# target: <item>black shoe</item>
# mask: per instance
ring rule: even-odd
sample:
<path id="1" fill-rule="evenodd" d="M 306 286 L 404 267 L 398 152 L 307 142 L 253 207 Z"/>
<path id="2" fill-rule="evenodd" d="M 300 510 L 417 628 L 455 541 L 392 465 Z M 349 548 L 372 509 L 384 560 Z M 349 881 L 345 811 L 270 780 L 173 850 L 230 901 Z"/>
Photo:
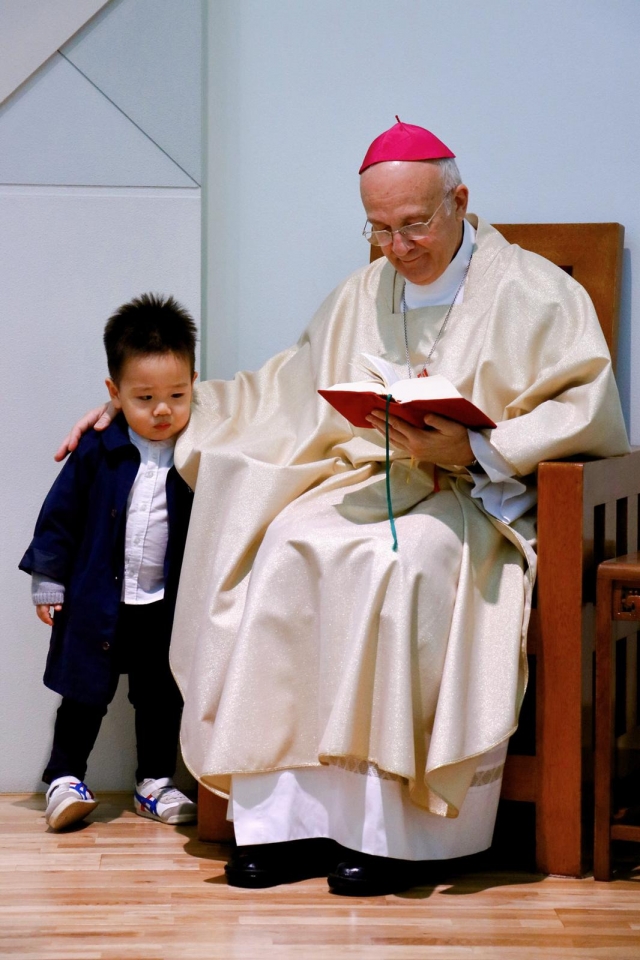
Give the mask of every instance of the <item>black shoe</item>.
<path id="1" fill-rule="evenodd" d="M 349 896 L 373 896 L 401 892 L 415 885 L 417 881 L 417 862 L 375 856 L 349 851 L 349 858 L 340 862 L 328 876 L 329 887 L 333 893 Z"/>
<path id="2" fill-rule="evenodd" d="M 239 846 L 225 868 L 228 885 L 247 888 L 263 888 L 300 881 L 314 877 L 326 877 L 329 871 L 334 867 L 339 856 L 336 844 L 328 839 L 319 838 L 303 840 L 246 846 Z"/>

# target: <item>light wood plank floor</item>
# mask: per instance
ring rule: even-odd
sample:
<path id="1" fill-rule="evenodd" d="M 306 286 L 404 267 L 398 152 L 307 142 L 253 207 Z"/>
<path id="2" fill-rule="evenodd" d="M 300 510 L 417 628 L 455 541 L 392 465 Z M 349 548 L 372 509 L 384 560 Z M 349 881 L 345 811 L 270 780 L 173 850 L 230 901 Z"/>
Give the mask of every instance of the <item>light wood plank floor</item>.
<path id="1" fill-rule="evenodd" d="M 229 849 L 196 841 L 194 828 L 174 828 L 136 818 L 127 795 L 102 795 L 101 804 L 88 824 L 63 834 L 49 833 L 44 822 L 42 796 L 10 795 L 0 796 L 0 957 L 27 960 L 292 960 L 437 960 L 560 960 L 564 958 L 597 958 L 601 960 L 638 960 L 640 956 L 640 871 L 629 867 L 624 878 L 607 885 L 589 879 L 565 880 L 524 873 L 471 872 L 443 876 L 439 885 L 423 887 L 402 895 L 368 899 L 346 899 L 329 894 L 324 879 L 259 891 L 239 890 L 226 886 L 222 869 Z"/>

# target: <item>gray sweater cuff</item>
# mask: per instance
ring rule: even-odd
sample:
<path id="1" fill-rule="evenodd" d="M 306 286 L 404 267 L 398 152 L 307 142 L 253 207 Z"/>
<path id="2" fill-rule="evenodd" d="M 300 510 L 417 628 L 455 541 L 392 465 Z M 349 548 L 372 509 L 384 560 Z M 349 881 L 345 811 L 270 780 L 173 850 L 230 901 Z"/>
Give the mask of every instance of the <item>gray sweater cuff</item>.
<path id="1" fill-rule="evenodd" d="M 54 582 L 39 574 L 33 572 L 32 577 L 32 600 L 35 605 L 42 605 L 46 604 L 51 605 L 62 604 L 64 601 L 65 589 L 64 585 Z"/>

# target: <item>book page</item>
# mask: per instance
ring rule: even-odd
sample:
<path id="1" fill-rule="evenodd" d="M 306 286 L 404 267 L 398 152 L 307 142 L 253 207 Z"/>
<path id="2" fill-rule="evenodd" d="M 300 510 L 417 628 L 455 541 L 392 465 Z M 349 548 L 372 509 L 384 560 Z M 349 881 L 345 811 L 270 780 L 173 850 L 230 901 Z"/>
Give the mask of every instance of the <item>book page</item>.
<path id="1" fill-rule="evenodd" d="M 448 379 L 440 375 L 433 375 L 426 377 L 402 380 L 395 383 L 391 391 L 393 398 L 399 402 L 406 402 L 419 399 L 424 400 L 461 398 L 461 394 Z"/>
<path id="2" fill-rule="evenodd" d="M 379 377 L 386 386 L 391 386 L 402 379 L 393 364 L 386 360 L 363 352 L 361 355 L 362 360 L 361 364 L 365 371 Z"/>
<path id="3" fill-rule="evenodd" d="M 339 391 L 347 391 L 361 393 L 375 393 L 385 396 L 390 392 L 386 385 L 376 381 L 365 380 L 363 381 L 340 383 L 324 389 L 324 392 Z"/>

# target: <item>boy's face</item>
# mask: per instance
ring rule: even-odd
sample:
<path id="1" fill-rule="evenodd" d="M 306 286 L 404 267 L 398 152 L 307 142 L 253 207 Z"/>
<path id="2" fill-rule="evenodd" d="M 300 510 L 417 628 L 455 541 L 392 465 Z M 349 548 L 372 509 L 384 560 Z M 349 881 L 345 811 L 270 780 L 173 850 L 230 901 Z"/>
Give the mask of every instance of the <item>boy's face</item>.
<path id="1" fill-rule="evenodd" d="M 184 428 L 189 420 L 193 386 L 197 374 L 191 374 L 189 361 L 185 357 L 172 353 L 135 356 L 125 361 L 119 384 L 110 379 L 105 380 L 115 409 L 122 411 L 130 427 L 139 435 L 148 440 L 163 440 L 174 436 Z"/>

